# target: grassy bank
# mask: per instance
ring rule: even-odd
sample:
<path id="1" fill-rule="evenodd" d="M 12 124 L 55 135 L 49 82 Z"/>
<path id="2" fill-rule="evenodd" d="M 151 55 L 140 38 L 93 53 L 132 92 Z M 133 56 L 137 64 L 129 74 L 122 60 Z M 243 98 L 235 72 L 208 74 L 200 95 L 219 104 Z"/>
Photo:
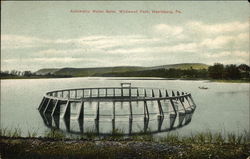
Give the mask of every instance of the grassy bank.
<path id="1" fill-rule="evenodd" d="M 155 138 L 150 134 L 131 136 L 123 136 L 121 132 L 118 131 L 112 135 L 108 136 L 98 136 L 90 131 L 90 132 L 76 138 L 68 138 L 60 131 L 56 130 L 52 130 L 44 134 L 45 137 L 37 137 L 36 132 L 28 132 L 27 137 L 20 137 L 21 131 L 17 129 L 11 131 L 4 129 L 6 130 L 1 130 L 0 144 L 1 150 L 1 157 L 6 158 L 81 158 L 148 158 L 152 159 L 157 158 L 170 158 L 174 159 L 181 158 L 200 158 L 241 159 L 246 159 L 250 154 L 250 140 L 249 133 L 246 132 L 238 135 L 229 132 L 224 138 L 221 133 L 216 133 L 214 134 L 210 132 L 191 134 L 187 137 L 183 137 L 177 134 L 169 133 L 167 136 L 159 138 Z"/>
<path id="2" fill-rule="evenodd" d="M 165 141 L 157 142 L 153 141 L 121 140 L 118 141 L 114 140 L 90 140 L 92 141 L 84 140 L 58 140 L 31 138 L 27 139 L 21 138 L 1 138 L 0 142 L 1 150 L 1 157 L 4 158 L 103 158 L 101 159 L 110 158 L 147 158 L 151 159 L 158 158 L 170 158 L 174 159 L 181 158 L 188 158 L 199 159 L 203 158 L 236 159 L 246 159 L 250 154 L 250 144 L 235 144 L 223 143 L 219 144 L 199 143 L 181 143 L 163 142 Z"/>

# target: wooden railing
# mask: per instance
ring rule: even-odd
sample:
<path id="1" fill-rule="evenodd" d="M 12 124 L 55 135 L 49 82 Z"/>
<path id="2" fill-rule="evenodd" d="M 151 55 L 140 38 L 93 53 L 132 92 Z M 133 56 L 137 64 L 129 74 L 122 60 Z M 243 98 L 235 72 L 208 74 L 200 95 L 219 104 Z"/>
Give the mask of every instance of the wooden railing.
<path id="1" fill-rule="evenodd" d="M 132 121 L 133 118 L 132 105 L 131 103 L 137 101 L 135 102 L 144 101 L 144 118 L 149 118 L 149 115 L 147 103 L 149 101 L 156 101 L 158 108 L 159 112 L 158 117 L 163 119 L 164 115 L 163 108 L 165 105 L 161 101 L 169 101 L 169 102 L 173 109 L 174 114 L 177 115 L 179 111 L 174 104 L 178 101 L 181 104 L 185 113 L 189 111 L 185 108 L 191 108 L 188 110 L 195 111 L 196 106 L 192 97 L 190 93 L 164 89 L 154 88 L 132 87 L 131 86 L 127 87 L 121 87 L 114 87 L 92 88 L 86 88 L 68 89 L 52 91 L 46 93 L 39 107 L 39 111 L 45 114 L 49 113 L 53 116 L 60 115 L 60 108 L 62 104 L 66 105 L 65 111 L 63 113 L 63 118 L 70 118 L 71 110 L 70 103 L 80 103 L 81 105 L 80 111 L 78 117 L 79 119 L 84 117 L 84 103 L 87 102 L 93 102 L 93 101 L 97 102 L 96 116 L 96 120 L 100 120 L 99 119 L 100 114 L 99 107 L 100 102 L 109 102 L 113 103 L 113 113 L 112 118 L 115 119 L 115 102 L 129 102 L 129 110 L 130 114 L 129 117 Z M 188 107 L 185 107 L 184 102 L 188 103 Z"/>

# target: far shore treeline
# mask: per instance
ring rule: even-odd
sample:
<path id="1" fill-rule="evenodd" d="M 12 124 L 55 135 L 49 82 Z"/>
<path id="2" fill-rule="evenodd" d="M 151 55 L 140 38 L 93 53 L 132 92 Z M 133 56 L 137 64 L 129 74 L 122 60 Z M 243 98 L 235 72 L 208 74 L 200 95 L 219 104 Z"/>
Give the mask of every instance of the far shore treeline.
<path id="1" fill-rule="evenodd" d="M 250 81 L 250 66 L 246 64 L 242 64 L 238 65 L 232 64 L 224 65 L 220 63 L 216 63 L 211 66 L 203 64 L 195 63 L 186 63 L 184 64 L 167 65 L 152 67 L 134 67 L 130 66 L 112 67 L 87 68 L 73 68 L 51 69 L 42 69 L 35 72 L 27 71 L 23 71 L 23 72 L 15 70 L 7 71 L 1 71 L 1 79 L 36 78 L 56 78 L 79 77 L 139 77 L 157 77 L 177 79 L 203 79 L 226 80 L 235 80 Z"/>

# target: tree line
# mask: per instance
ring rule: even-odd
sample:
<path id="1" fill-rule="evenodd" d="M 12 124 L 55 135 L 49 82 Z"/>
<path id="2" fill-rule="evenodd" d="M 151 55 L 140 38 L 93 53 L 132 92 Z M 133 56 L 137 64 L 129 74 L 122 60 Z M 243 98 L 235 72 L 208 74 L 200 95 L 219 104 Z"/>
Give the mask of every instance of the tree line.
<path id="1" fill-rule="evenodd" d="M 10 71 L 1 71 L 0 73 L 0 77 L 3 78 L 62 78 L 71 77 L 73 76 L 65 75 L 57 75 L 49 73 L 43 75 L 34 73 L 35 72 L 27 71 L 29 70 L 25 71 L 12 70 Z"/>
<path id="2" fill-rule="evenodd" d="M 233 79 L 231 80 L 238 79 L 249 79 L 250 75 L 250 68 L 249 66 L 245 64 L 240 64 L 242 65 L 237 66 L 233 64 L 225 65 L 219 63 L 215 63 L 214 65 L 209 67 L 208 70 L 208 75 L 210 78 L 217 79 Z"/>
<path id="3" fill-rule="evenodd" d="M 177 69 L 173 68 L 167 69 L 158 69 L 148 70 L 138 71 L 118 72 L 111 72 L 103 74 L 95 74 L 95 76 L 101 76 L 124 77 L 154 77 L 173 78 L 194 79 L 222 79 L 229 80 L 244 79 L 249 80 L 250 76 L 250 68 L 247 64 L 242 64 L 238 66 L 233 64 L 225 65 L 219 63 L 215 63 L 213 66 L 209 66 L 208 69 L 194 69 L 191 67 L 188 69 Z"/>
<path id="4" fill-rule="evenodd" d="M 14 76 L 12 77 L 16 76 L 20 76 L 19 77 L 23 76 L 28 77 L 36 74 L 34 73 L 33 73 L 30 71 L 24 71 L 12 70 L 10 71 L 1 71 L 1 77 L 10 76 Z"/>

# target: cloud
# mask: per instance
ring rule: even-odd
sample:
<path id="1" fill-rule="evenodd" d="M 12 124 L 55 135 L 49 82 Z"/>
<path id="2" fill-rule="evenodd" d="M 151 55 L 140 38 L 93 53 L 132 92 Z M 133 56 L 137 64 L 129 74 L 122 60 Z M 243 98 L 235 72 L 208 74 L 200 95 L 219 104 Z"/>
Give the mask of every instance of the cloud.
<path id="1" fill-rule="evenodd" d="M 231 55 L 231 53 L 229 52 L 220 52 L 218 53 L 210 53 L 206 55 L 208 58 L 218 58 L 225 57 Z"/>
<path id="2" fill-rule="evenodd" d="M 138 44 L 142 44 L 149 43 L 157 41 L 159 41 L 160 40 L 156 38 L 152 38 L 142 35 L 134 35 L 122 36 L 124 35 L 116 36 L 103 36 L 105 35 L 97 36 L 90 36 L 82 37 L 71 39 L 54 39 L 56 40 L 48 39 L 43 39 L 34 37 L 18 35 L 14 35 L 4 34 L 6 35 L 1 35 L 1 37 L 3 49 L 18 49 L 22 48 L 39 47 L 47 45 L 55 44 L 68 45 L 75 45 L 75 47 L 80 47 L 89 48 L 93 47 L 99 49 L 106 49 L 114 47 L 123 46 L 128 46 Z"/>
<path id="3" fill-rule="evenodd" d="M 249 52 L 243 51 L 235 51 L 232 53 L 238 57 L 247 58 L 249 60 L 250 55 Z"/>
<path id="4" fill-rule="evenodd" d="M 201 42 L 201 46 L 202 46 L 210 48 L 220 48 L 228 44 L 229 43 L 233 42 L 235 39 L 235 37 L 231 36 L 217 36 L 217 37 L 205 39 Z"/>
<path id="5" fill-rule="evenodd" d="M 241 63 L 249 64 L 250 61 L 249 54 L 247 51 L 239 51 L 235 50 L 237 51 L 228 51 L 214 52 L 206 54 L 206 57 L 212 62 L 210 62 L 211 64 L 215 62 L 216 60 L 216 62 L 220 62 L 226 64 L 243 64 Z"/>
<path id="6" fill-rule="evenodd" d="M 241 40 L 249 40 L 249 33 L 242 33 L 238 35 L 238 38 Z"/>
<path id="7" fill-rule="evenodd" d="M 183 28 L 179 26 L 173 26 L 165 24 L 159 24 L 157 25 L 156 25 L 153 27 L 155 32 L 161 34 L 172 36 L 175 36 L 181 34 L 183 32 Z"/>
<path id="8" fill-rule="evenodd" d="M 193 22 L 188 22 L 187 25 L 190 28 L 192 28 L 192 30 L 206 33 L 207 34 L 211 34 L 226 33 L 233 32 L 246 31 L 249 27 L 249 26 L 248 22 L 241 22 L 237 21 L 225 23 L 217 24 L 206 24 L 202 22 L 198 21 L 191 21 Z"/>
<path id="9" fill-rule="evenodd" d="M 17 64 L 24 65 L 38 65 L 41 67 L 55 66 L 59 67 L 64 66 L 87 67 L 93 66 L 139 65 L 144 66 L 183 62 L 203 62 L 207 63 L 222 62 L 228 63 L 230 58 L 234 59 L 233 63 L 249 62 L 249 55 L 248 51 L 249 39 L 249 35 L 247 31 L 247 22 L 234 22 L 210 24 L 197 21 L 192 21 L 181 25 L 159 24 L 154 25 L 148 30 L 148 34 L 112 35 L 101 35 L 81 36 L 73 38 L 67 38 L 49 39 L 19 35 L 8 35 L 10 34 L 1 35 L 2 39 L 1 43 L 2 47 L 2 60 L 6 66 L 12 67 Z"/>
<path id="10" fill-rule="evenodd" d="M 56 57 L 61 56 L 67 56 L 76 54 L 81 53 L 82 53 L 86 50 L 82 49 L 70 49 L 66 50 L 58 49 L 49 49 L 45 50 L 42 50 L 37 52 L 37 53 L 42 55 L 45 56 L 58 56 Z"/>
<path id="11" fill-rule="evenodd" d="M 159 39 L 155 38 L 148 37 L 144 35 L 131 35 L 123 36 L 125 35 L 121 35 L 119 36 L 91 36 L 83 37 L 72 39 L 64 39 L 66 40 L 61 39 L 55 40 L 55 43 L 62 44 L 66 44 L 73 43 L 77 45 L 79 47 L 86 47 L 98 49 L 107 49 L 115 47 L 121 47 L 135 45 L 149 43 L 159 41 Z"/>
<path id="12" fill-rule="evenodd" d="M 1 43 L 2 49 L 13 49 L 28 48 L 32 48 L 36 47 L 43 46 L 52 42 L 52 40 L 37 38 L 38 37 L 33 37 L 18 35 L 2 34 L 1 37 Z"/>
<path id="13" fill-rule="evenodd" d="M 142 47 L 128 48 L 121 48 L 108 51 L 107 52 L 107 53 L 112 54 L 138 54 L 138 56 L 144 56 L 147 54 L 151 54 L 154 56 L 160 55 L 159 54 L 159 53 L 170 54 L 170 53 L 173 55 L 180 52 L 193 52 L 197 51 L 198 47 L 199 46 L 195 43 L 182 43 L 184 44 L 179 44 L 167 46 L 146 46 Z"/>

